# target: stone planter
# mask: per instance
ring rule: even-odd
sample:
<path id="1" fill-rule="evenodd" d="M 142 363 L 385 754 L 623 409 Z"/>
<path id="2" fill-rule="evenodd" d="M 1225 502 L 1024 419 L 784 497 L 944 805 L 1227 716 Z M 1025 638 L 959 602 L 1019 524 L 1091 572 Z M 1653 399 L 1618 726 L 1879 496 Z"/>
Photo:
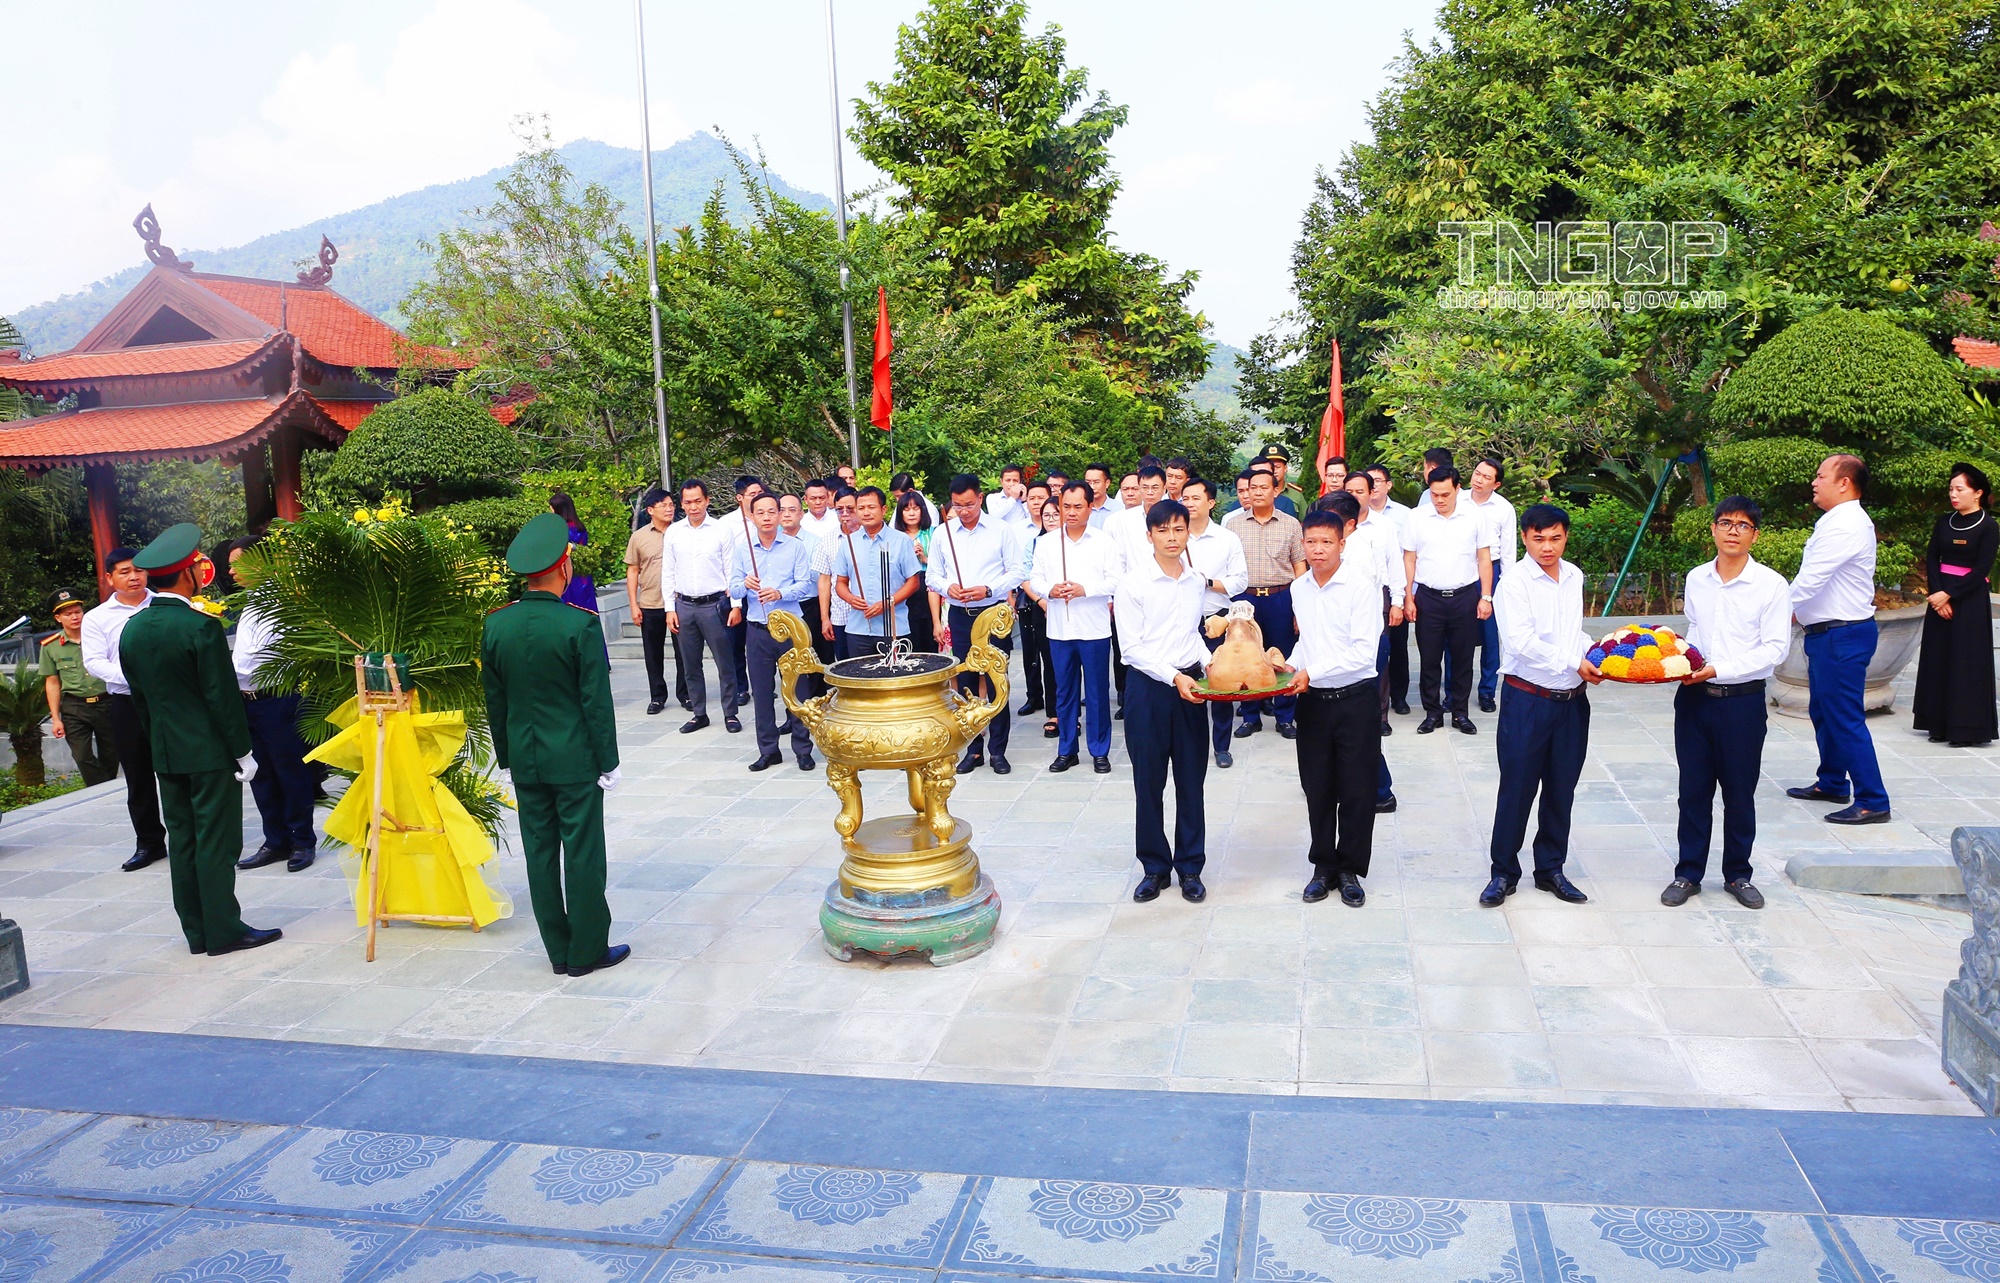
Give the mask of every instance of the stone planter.
<path id="1" fill-rule="evenodd" d="M 30 985 L 23 937 L 18 925 L 10 919 L 0 918 L 0 1000 L 26 990 Z"/>
<path id="2" fill-rule="evenodd" d="M 1887 711 L 1894 707 L 1893 681 L 1916 656 L 1920 645 L 1923 622 L 1928 606 L 1920 605 L 1877 611 L 1878 643 L 1867 671 L 1864 699 L 1864 712 Z M 1769 692 L 1772 706 L 1781 714 L 1804 719 L 1809 715 L 1808 667 L 1804 649 L 1804 630 L 1794 623 L 1791 652 L 1777 670 Z"/>
<path id="3" fill-rule="evenodd" d="M 1952 853 L 1960 869 L 1973 916 L 1974 932 L 1961 946 L 1962 964 L 1958 978 L 1949 983 L 1944 994 L 1942 1069 L 1987 1115 L 2000 1115 L 2000 827 L 1960 827 L 1953 832 Z"/>

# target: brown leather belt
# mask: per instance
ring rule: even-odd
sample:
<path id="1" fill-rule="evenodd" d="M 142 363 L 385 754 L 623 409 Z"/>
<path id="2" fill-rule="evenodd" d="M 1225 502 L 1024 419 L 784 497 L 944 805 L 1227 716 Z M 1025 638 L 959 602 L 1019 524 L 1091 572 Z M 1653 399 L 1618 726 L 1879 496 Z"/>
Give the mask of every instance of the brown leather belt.
<path id="1" fill-rule="evenodd" d="M 1282 593 L 1288 592 L 1291 584 L 1288 583 L 1269 587 L 1251 587 L 1246 590 L 1246 595 L 1261 598 L 1267 598 Z"/>
<path id="2" fill-rule="evenodd" d="M 1551 700 L 1560 702 L 1572 700 L 1584 694 L 1584 690 L 1582 686 L 1565 690 L 1558 690 L 1541 686 L 1510 674 L 1505 677 L 1505 683 L 1510 687 Z"/>

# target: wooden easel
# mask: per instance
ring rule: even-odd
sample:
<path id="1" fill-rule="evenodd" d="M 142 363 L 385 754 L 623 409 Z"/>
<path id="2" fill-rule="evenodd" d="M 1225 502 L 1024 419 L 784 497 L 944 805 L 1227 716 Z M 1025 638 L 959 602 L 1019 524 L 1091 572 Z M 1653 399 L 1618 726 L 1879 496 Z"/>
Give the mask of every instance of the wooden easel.
<path id="1" fill-rule="evenodd" d="M 386 674 L 389 690 L 370 690 L 367 679 L 369 668 L 365 656 L 357 655 L 354 661 L 357 686 L 357 714 L 373 716 L 376 728 L 370 823 L 360 878 L 367 884 L 369 914 L 365 960 L 374 962 L 378 927 L 382 922 L 403 921 L 469 925 L 477 933 L 480 924 L 470 915 L 393 914 L 382 911 L 381 841 L 384 824 L 395 825 L 397 832 L 442 832 L 442 829 L 407 828 L 394 821 L 383 809 L 386 720 L 389 713 L 413 711 L 414 694 L 401 689 L 399 667 L 392 656 L 385 656 L 380 671 Z"/>

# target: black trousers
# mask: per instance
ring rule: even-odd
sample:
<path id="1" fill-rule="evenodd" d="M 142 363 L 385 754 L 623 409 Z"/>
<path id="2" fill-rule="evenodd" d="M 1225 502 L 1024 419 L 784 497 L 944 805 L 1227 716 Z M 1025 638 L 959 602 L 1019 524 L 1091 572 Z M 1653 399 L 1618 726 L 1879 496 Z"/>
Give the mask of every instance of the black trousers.
<path id="1" fill-rule="evenodd" d="M 1389 663 L 1387 669 L 1387 692 L 1389 704 L 1407 704 L 1410 682 L 1409 642 L 1411 627 L 1408 621 L 1388 628 L 1389 646 Z"/>
<path id="2" fill-rule="evenodd" d="M 1024 675 L 1023 703 L 1044 710 L 1053 717 L 1056 707 L 1056 682 L 1047 633 L 1047 615 L 1045 609 L 1027 598 L 1025 591 L 1021 596 L 1018 613 Z"/>
<path id="3" fill-rule="evenodd" d="M 1004 699 L 984 734 L 973 739 L 966 750 L 972 753 L 982 752 L 989 740 L 991 753 L 1004 756 L 1010 739 L 1011 709 Z M 955 605 L 948 607 L 946 623 L 951 635 L 952 652 L 962 663 L 969 654 L 974 624 L 980 612 Z M 964 676 L 957 679 L 958 688 L 965 693 L 979 694 L 984 683 L 983 678 Z M 1011 657 L 1014 643 L 1012 634 L 1001 635 L 996 633 L 991 643 Z"/>
<path id="4" fill-rule="evenodd" d="M 1748 881 L 1752 874 L 1751 854 L 1756 832 L 1755 793 L 1767 729 L 1767 707 L 1762 690 L 1721 697 L 1708 694 L 1702 685 L 1681 686 L 1675 695 L 1675 747 L 1679 771 L 1676 877 L 1700 885 L 1708 866 L 1714 823 L 1714 797 L 1719 786 L 1723 805 L 1722 870 L 1725 882 Z"/>
<path id="5" fill-rule="evenodd" d="M 1176 873 L 1183 879 L 1200 875 L 1205 865 L 1205 810 L 1203 787 L 1209 759 L 1207 720 L 1203 705 L 1187 702 L 1171 687 L 1135 669 L 1129 671 L 1124 728 L 1128 754 L 1132 764 L 1136 807 L 1135 851 L 1145 873 L 1156 876 Z M 1164 824 L 1164 792 L 1171 773 L 1176 796 L 1176 821 L 1173 841 L 1169 845 Z"/>
<path id="6" fill-rule="evenodd" d="M 1426 716 L 1441 717 L 1447 709 L 1455 717 L 1466 716 L 1475 673 L 1472 657 L 1481 633 L 1477 610 L 1480 595 L 1478 580 L 1469 585 L 1451 591 L 1451 596 L 1419 584 L 1414 591 L 1419 609 L 1415 629 L 1420 655 L 1419 689 Z M 1451 660 L 1449 691 L 1441 693 L 1442 671 L 1447 653 Z"/>
<path id="7" fill-rule="evenodd" d="M 1523 873 L 1518 853 L 1525 839 L 1529 816 L 1539 796 L 1539 818 L 1533 847 L 1535 871 L 1542 874 L 1560 870 L 1565 862 L 1575 790 L 1587 753 L 1590 711 L 1587 695 L 1581 692 L 1569 700 L 1555 700 L 1502 682 L 1496 743 L 1500 775 L 1490 847 L 1491 875 L 1516 883 Z"/>
<path id="8" fill-rule="evenodd" d="M 112 693 L 108 697 L 113 744 L 127 783 L 127 808 L 139 850 L 160 851 L 167 848 L 166 830 L 162 820 L 150 743 L 129 694 Z"/>
<path id="9" fill-rule="evenodd" d="M 1369 869 L 1380 770 L 1380 719 L 1374 678 L 1340 689 L 1311 688 L 1297 701 L 1297 759 L 1300 782 L 1306 800 L 1311 840 L 1308 860 L 1323 874 L 1365 877 Z"/>
<path id="10" fill-rule="evenodd" d="M 317 845 L 313 824 L 314 796 L 318 780 L 312 766 L 303 760 L 307 750 L 298 728 L 301 696 L 289 695 L 246 699 L 244 708 L 258 770 L 251 782 L 251 791 L 261 819 L 264 845 L 274 850 L 290 850 L 303 855 L 311 853 Z"/>
<path id="11" fill-rule="evenodd" d="M 812 742 L 804 722 L 791 718 L 778 699 L 778 660 L 791 649 L 791 642 L 781 642 L 772 636 L 766 623 L 750 623 L 746 635 L 746 646 L 749 669 L 749 693 L 753 711 L 756 740 L 760 757 L 779 752 L 780 713 L 785 713 L 790 725 L 790 737 L 795 758 L 803 758 L 811 752 Z"/>
<path id="12" fill-rule="evenodd" d="M 643 656 L 649 684 L 650 701 L 665 703 L 669 697 L 665 679 L 665 663 L 670 635 L 666 620 L 666 610 L 642 608 L 640 623 Z M 678 643 L 671 648 L 674 668 L 673 700 L 685 704 L 688 698 Z"/>
<path id="13" fill-rule="evenodd" d="M 748 698 L 747 636 L 748 632 L 747 621 L 740 621 L 735 625 L 724 624 L 729 635 L 733 654 L 735 680 L 739 703 Z M 727 617 L 727 610 L 725 606 L 725 621 Z"/>

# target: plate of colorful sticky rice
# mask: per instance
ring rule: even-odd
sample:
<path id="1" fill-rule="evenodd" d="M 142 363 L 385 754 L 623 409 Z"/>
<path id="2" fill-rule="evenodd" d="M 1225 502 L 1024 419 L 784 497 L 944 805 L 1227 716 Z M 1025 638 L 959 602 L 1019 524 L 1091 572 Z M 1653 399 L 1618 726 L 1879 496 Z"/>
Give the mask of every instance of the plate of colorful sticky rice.
<path id="1" fill-rule="evenodd" d="M 1706 664 L 1700 652 L 1666 626 L 1633 625 L 1621 628 L 1605 635 L 1588 651 L 1587 658 L 1610 680 L 1633 684 L 1653 684 L 1679 681 Z"/>

